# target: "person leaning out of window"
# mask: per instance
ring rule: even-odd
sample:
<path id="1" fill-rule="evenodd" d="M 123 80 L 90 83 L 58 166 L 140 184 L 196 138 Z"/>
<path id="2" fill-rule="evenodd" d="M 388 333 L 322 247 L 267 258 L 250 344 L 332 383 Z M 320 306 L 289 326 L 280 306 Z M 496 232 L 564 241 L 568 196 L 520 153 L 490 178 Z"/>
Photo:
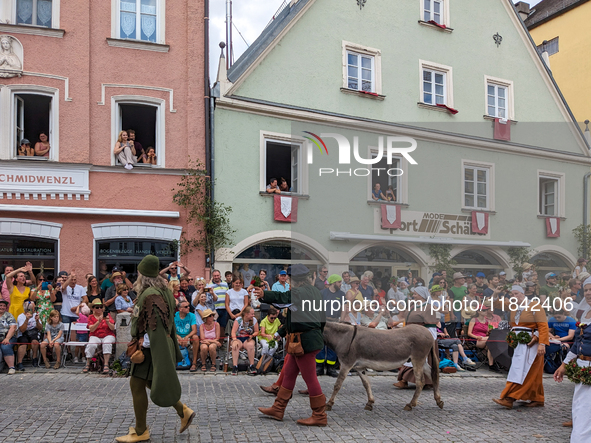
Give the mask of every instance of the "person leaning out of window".
<path id="1" fill-rule="evenodd" d="M 20 156 L 35 156 L 35 150 L 31 145 L 30 141 L 28 139 L 24 138 L 20 141 L 20 145 L 17 149 L 17 155 Z"/>
<path id="2" fill-rule="evenodd" d="M 138 157 L 138 163 L 157 165 L 157 157 L 155 154 L 155 148 L 151 146 L 149 146 L 146 150 L 146 152 L 142 152 Z"/>
<path id="3" fill-rule="evenodd" d="M 117 141 L 114 148 L 114 153 L 117 158 L 124 166 L 124 168 L 129 170 L 133 169 L 133 165 L 137 163 L 135 147 L 129 143 L 127 131 L 120 131 Z"/>
<path id="4" fill-rule="evenodd" d="M 35 155 L 48 158 L 49 157 L 50 145 L 47 134 L 44 132 L 40 132 L 39 137 L 39 141 L 35 144 L 34 151 Z"/>

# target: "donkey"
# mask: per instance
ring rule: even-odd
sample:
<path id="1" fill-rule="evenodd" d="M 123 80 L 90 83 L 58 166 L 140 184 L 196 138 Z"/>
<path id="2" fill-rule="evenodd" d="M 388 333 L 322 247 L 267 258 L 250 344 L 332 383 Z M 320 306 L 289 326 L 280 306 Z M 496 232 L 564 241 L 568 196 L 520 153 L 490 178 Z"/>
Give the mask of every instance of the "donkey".
<path id="1" fill-rule="evenodd" d="M 430 370 L 426 360 L 431 353 L 432 360 L 431 375 L 433 383 L 434 398 L 439 408 L 443 408 L 444 403 L 441 399 L 439 385 L 439 359 L 437 345 L 430 332 L 423 326 L 412 324 L 400 329 L 392 330 L 380 330 L 334 322 L 326 322 L 323 335 L 326 344 L 336 352 L 341 365 L 339 374 L 334 387 L 332 395 L 326 406 L 326 410 L 331 410 L 336 396 L 350 370 L 356 369 L 367 392 L 368 401 L 364 409 L 369 410 L 373 409 L 374 398 L 369 380 L 364 369 L 372 369 L 378 371 L 383 371 L 400 368 L 410 358 L 413 366 L 416 383 L 416 390 L 410 403 L 405 406 L 404 410 L 410 411 L 417 405 L 417 401 L 424 386 L 424 371 Z"/>

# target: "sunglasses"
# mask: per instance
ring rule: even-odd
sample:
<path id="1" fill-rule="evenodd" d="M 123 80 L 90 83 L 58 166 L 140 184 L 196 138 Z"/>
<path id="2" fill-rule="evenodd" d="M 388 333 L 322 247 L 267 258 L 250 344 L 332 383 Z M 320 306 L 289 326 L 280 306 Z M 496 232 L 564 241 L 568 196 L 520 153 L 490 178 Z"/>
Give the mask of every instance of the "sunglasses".
<path id="1" fill-rule="evenodd" d="M 93 309 L 103 309 L 103 306 L 94 306 Z"/>

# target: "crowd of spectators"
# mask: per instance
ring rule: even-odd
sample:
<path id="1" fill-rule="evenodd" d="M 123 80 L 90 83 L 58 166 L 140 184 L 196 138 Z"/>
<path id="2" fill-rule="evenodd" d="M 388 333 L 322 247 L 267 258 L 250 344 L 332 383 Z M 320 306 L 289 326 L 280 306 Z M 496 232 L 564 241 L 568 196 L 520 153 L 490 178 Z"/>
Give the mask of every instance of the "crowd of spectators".
<path id="1" fill-rule="evenodd" d="M 352 303 L 339 310 L 328 303 L 326 315 L 329 319 L 366 327 L 386 330 L 404 327 L 409 312 L 397 307 L 411 299 L 433 304 L 437 313 L 436 333 L 440 347 L 448 352 L 457 370 L 465 370 L 474 365 L 474 349 L 483 350 L 490 371 L 500 371 L 489 346 L 491 331 L 507 328 L 507 310 L 503 308 L 503 299 L 508 300 L 515 285 L 522 287 L 529 300 L 536 298 L 546 307 L 551 335 L 550 355 L 564 355 L 573 339 L 579 303 L 583 300 L 581 282 L 588 277 L 585 260 L 581 259 L 572 273 L 558 275 L 552 272 L 545 273 L 542 285 L 534 264 L 524 263 L 522 271 L 509 281 L 505 272 L 490 275 L 440 271 L 433 273 L 428 283 L 416 276 L 383 276 L 368 270 L 357 275 L 352 271 L 329 275 L 326 265 L 311 274 L 311 283 L 320 290 L 325 300 L 347 300 Z M 132 282 L 124 270 L 115 267 L 101 279 L 91 274 L 79 278 L 74 271 L 61 271 L 55 278 L 41 274 L 34 275 L 31 262 L 23 267 L 16 269 L 6 265 L 1 285 L 0 316 L 0 350 L 9 374 L 24 370 L 23 360 L 30 361 L 33 367 L 40 366 L 39 352 L 46 368 L 59 368 L 62 353 L 71 354 L 72 362 L 84 364 L 83 372 L 89 371 L 89 363 L 100 346 L 104 360 L 103 372 L 107 373 L 116 338 L 116 315 L 133 313 L 136 296 Z M 267 290 L 286 291 L 290 289 L 288 272 L 284 269 L 276 273 L 275 281 L 268 281 L 265 268 L 257 273 L 246 265 L 223 276 L 215 269 L 210 280 L 191 277 L 189 270 L 180 262 L 173 262 L 159 273 L 168 280 L 177 305 L 175 320 L 178 343 L 187 355 L 193 354 L 188 365 L 181 363 L 178 368 L 216 372 L 223 346 L 230 360 L 232 374 L 237 374 L 241 357 L 247 361 L 246 373 L 256 375 L 255 361 L 260 355 L 272 357 L 281 346 L 280 327 L 285 320 L 280 308 L 259 303 L 253 293 L 255 278 Z M 318 372 L 336 376 L 337 358 L 326 348 L 317 356 Z M 67 325 L 73 323 L 85 324 L 87 328 L 66 337 Z M 88 343 L 83 347 L 64 349 L 63 343 L 69 340 Z M 449 308 L 455 300 L 464 302 L 462 309 Z"/>

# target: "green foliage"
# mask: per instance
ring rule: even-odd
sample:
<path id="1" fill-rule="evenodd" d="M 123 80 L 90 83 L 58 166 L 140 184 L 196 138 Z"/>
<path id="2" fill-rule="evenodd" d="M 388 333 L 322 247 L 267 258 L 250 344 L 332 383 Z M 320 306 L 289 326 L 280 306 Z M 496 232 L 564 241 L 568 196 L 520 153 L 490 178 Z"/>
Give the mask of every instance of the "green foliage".
<path id="1" fill-rule="evenodd" d="M 579 256 L 583 257 L 587 257 L 591 248 L 591 225 L 584 225 L 582 224 L 573 229 L 573 233 L 576 240 L 578 244 L 578 252 Z"/>
<path id="2" fill-rule="evenodd" d="M 211 199 L 212 184 L 205 167 L 200 161 L 189 161 L 189 168 L 174 190 L 173 201 L 178 205 L 188 210 L 187 219 L 188 224 L 194 224 L 196 235 L 190 238 L 184 231 L 180 243 L 181 250 L 183 254 L 195 249 L 204 249 L 207 254 L 211 254 L 216 250 L 231 244 L 233 235 L 235 231 L 231 229 L 229 216 L 232 210 L 229 206 Z"/>
<path id="3" fill-rule="evenodd" d="M 429 244 L 429 253 L 431 257 L 435 260 L 435 263 L 431 270 L 434 272 L 442 270 L 445 270 L 447 274 L 449 280 L 454 272 L 453 265 L 456 265 L 456 261 L 452 260 L 451 255 L 452 245 L 444 244 Z"/>
<path id="4" fill-rule="evenodd" d="M 510 258 L 510 263 L 514 272 L 517 274 L 521 274 L 523 271 L 522 265 L 528 262 L 535 255 L 536 251 L 530 248 L 524 247 L 510 247 L 507 251 Z"/>

